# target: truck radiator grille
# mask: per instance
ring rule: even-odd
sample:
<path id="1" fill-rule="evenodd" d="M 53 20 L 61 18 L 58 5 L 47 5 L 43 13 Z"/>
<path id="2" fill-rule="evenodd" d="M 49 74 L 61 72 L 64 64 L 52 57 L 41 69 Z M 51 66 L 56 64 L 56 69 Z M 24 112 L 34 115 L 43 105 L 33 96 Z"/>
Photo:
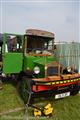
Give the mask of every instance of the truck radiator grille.
<path id="1" fill-rule="evenodd" d="M 58 74 L 58 67 L 53 67 L 51 66 L 47 68 L 47 76 L 59 75 Z"/>

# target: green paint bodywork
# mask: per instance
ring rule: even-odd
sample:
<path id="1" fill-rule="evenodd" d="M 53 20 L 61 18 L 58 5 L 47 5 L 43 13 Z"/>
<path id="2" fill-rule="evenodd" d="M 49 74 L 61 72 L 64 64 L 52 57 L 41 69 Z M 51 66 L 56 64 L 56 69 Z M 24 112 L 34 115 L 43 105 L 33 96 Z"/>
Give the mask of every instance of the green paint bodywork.
<path id="1" fill-rule="evenodd" d="M 28 55 L 24 56 L 24 71 L 26 71 L 28 69 L 32 70 L 33 72 L 34 68 L 34 67 L 38 66 L 40 68 L 40 72 L 37 76 L 36 74 L 36 77 L 41 77 L 39 78 L 44 77 L 45 77 L 45 65 L 48 63 L 50 63 L 54 61 L 54 57 L 52 56 L 45 57 L 41 57 L 37 56 L 38 57 L 35 56 Z"/>
<path id="2" fill-rule="evenodd" d="M 6 52 L 6 41 L 7 35 L 8 34 L 4 33 L 3 45 L 3 49 L 2 52 L 3 50 L 2 55 L 2 59 L 3 69 L 3 73 L 7 74 L 14 73 L 20 73 L 21 70 L 22 72 L 23 58 L 23 53 L 21 52 Z M 11 34 L 9 35 L 13 35 L 17 36 L 17 34 Z M 23 35 L 22 37 L 22 46 L 23 44 Z"/>
<path id="3" fill-rule="evenodd" d="M 34 60 L 36 60 L 36 58 L 34 56 L 26 55 L 24 57 L 24 71 L 26 71 L 28 67 L 29 68 L 30 68 L 31 71 L 34 67 Z"/>
<path id="4" fill-rule="evenodd" d="M 20 73 L 21 69 L 22 71 L 23 58 L 22 60 L 23 57 L 21 53 L 5 53 L 5 55 L 3 57 L 3 73 L 7 73 L 5 74 L 10 73 Z"/>

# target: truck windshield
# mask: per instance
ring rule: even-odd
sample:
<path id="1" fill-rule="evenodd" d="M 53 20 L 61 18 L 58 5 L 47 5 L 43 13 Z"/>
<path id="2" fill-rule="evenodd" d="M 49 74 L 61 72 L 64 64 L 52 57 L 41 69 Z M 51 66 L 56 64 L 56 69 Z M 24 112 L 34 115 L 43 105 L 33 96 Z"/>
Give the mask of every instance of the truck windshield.
<path id="1" fill-rule="evenodd" d="M 27 53 L 41 54 L 49 54 L 49 56 L 52 52 L 52 40 L 47 39 L 47 40 L 43 38 L 31 39 L 28 38 L 27 45 Z"/>

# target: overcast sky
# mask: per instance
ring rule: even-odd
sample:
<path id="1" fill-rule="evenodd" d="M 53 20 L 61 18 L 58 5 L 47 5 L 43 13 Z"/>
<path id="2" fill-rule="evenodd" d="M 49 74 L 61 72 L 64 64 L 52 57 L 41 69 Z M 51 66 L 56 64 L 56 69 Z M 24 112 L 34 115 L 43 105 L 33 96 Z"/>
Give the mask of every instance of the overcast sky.
<path id="1" fill-rule="evenodd" d="M 0 12 L 1 12 L 0 17 L 0 32 L 18 33 L 21 34 L 25 33 L 25 30 L 31 28 L 35 28 L 50 31 L 54 33 L 55 33 L 55 39 L 58 41 L 75 41 L 80 42 L 79 31 L 79 4 L 80 6 L 79 0 L 44 0 L 41 1 L 41 0 L 34 1 L 34 0 L 14 0 L 2 0 L 2 2 L 0 2 L 1 9 Z"/>

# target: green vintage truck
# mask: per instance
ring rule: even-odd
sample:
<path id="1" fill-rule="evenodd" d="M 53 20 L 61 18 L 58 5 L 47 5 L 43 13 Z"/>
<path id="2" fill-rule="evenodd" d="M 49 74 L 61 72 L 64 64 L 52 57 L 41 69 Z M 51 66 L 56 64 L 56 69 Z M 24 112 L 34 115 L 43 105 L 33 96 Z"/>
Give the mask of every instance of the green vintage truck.
<path id="1" fill-rule="evenodd" d="M 71 66 L 64 67 L 66 66 L 60 62 L 59 48 L 57 51 L 57 44 L 55 44 L 54 37 L 55 39 L 54 33 L 53 33 L 46 31 L 34 29 L 28 29 L 24 35 L 23 35 L 4 33 L 3 40 L 0 41 L 0 63 L 1 79 L 4 77 L 12 77 L 17 79 L 18 83 L 19 92 L 20 92 L 22 99 L 23 97 L 24 102 L 28 102 L 27 101 L 29 97 L 29 102 L 30 101 L 38 96 L 49 96 L 50 94 L 55 96 L 56 100 L 58 98 L 62 98 L 70 95 L 78 93 L 78 92 L 80 88 L 80 75 L 76 69 L 75 70 L 73 62 Z"/>

